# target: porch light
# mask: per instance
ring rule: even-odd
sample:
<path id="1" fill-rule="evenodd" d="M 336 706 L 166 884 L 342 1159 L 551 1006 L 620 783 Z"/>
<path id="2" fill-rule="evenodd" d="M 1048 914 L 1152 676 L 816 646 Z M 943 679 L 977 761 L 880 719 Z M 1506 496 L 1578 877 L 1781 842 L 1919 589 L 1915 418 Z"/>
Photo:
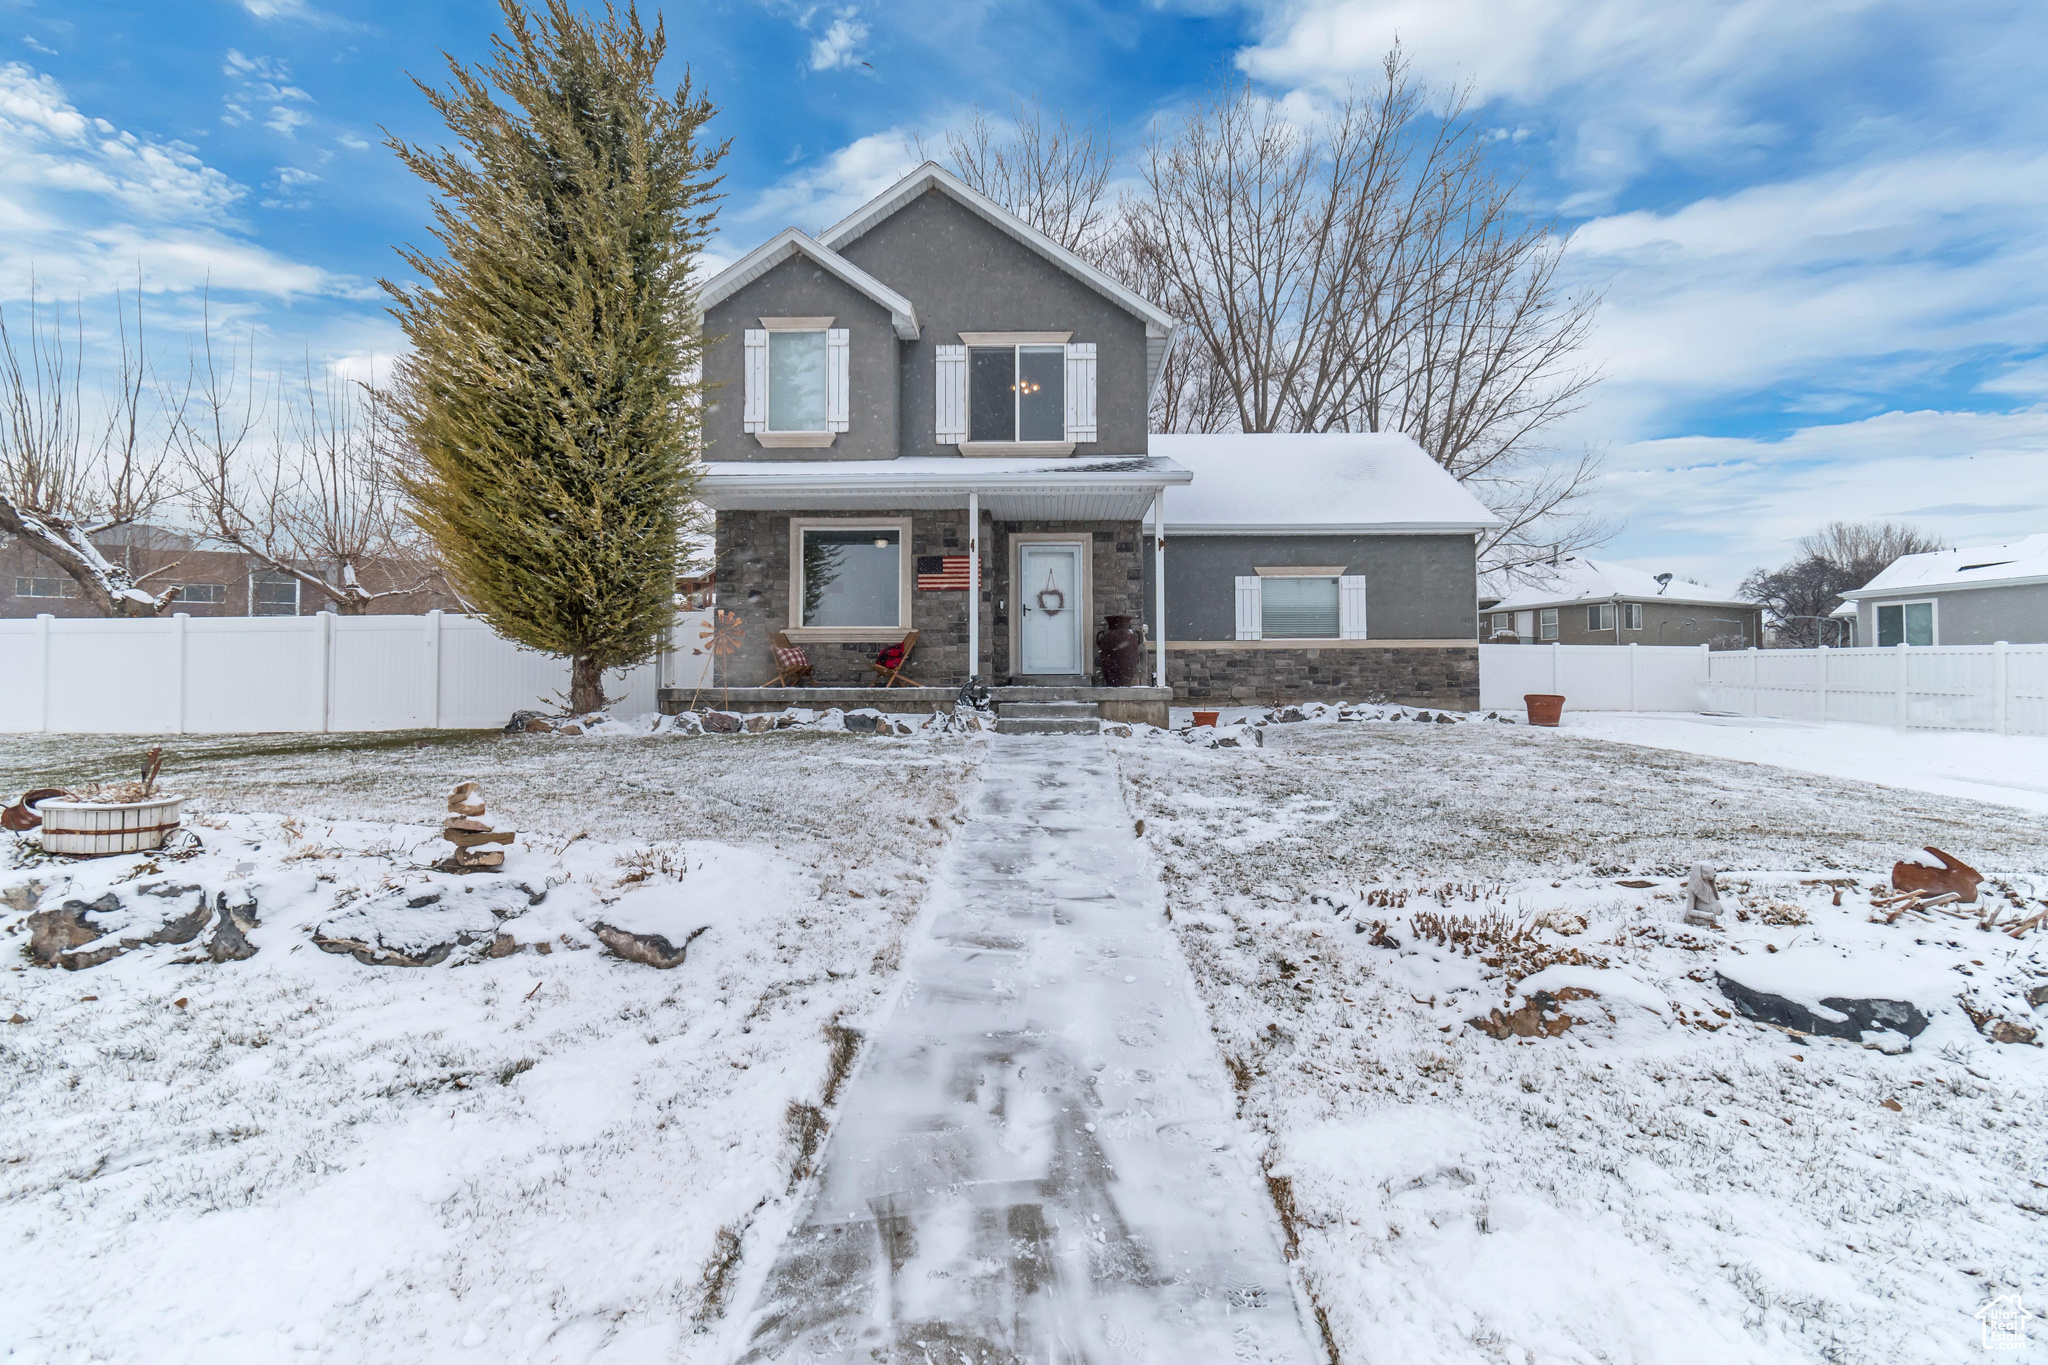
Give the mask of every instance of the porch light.
<path id="1" fill-rule="evenodd" d="M 877 548 L 887 548 L 890 543 L 886 538 L 878 537 L 872 543 Z"/>

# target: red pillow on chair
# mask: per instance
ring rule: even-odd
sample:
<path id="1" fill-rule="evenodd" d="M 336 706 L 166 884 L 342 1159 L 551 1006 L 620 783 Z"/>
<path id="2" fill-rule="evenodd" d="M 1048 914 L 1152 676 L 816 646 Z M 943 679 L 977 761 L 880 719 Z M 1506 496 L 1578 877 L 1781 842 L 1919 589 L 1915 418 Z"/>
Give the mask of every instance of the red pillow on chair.
<path id="1" fill-rule="evenodd" d="M 904 657 L 904 651 L 902 643 L 885 646 L 878 654 L 876 661 L 879 666 L 885 669 L 894 669 L 899 667 Z"/>
<path id="2" fill-rule="evenodd" d="M 773 650 L 779 668 L 784 671 L 809 667 L 807 656 L 801 648 L 796 646 L 784 647 L 777 646 Z"/>

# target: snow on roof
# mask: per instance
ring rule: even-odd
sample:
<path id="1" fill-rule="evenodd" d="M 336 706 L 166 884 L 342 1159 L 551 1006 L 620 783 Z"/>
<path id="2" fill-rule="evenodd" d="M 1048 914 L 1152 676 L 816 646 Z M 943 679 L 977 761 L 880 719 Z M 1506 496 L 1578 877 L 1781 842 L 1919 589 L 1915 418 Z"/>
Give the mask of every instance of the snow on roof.
<path id="1" fill-rule="evenodd" d="M 1153 456 L 1168 458 L 1193 472 L 1193 485 L 1167 495 L 1166 518 L 1170 533 L 1217 534 L 1234 532 L 1345 533 L 1363 530 L 1471 532 L 1498 526 L 1497 518 L 1407 436 L 1389 433 L 1154 434 L 1148 442 Z"/>
<path id="2" fill-rule="evenodd" d="M 1693 605 L 1754 607 L 1754 603 L 1706 585 L 1682 582 L 1674 577 L 1665 587 L 1651 573 L 1618 563 L 1568 556 L 1554 565 L 1543 565 L 1527 571 L 1529 582 L 1513 591 L 1488 610 L 1518 610 L 1616 599 L 1662 600 Z"/>
<path id="3" fill-rule="evenodd" d="M 2048 532 L 2003 545 L 1970 547 L 1900 557 L 1859 590 L 1843 594 L 1847 599 L 1894 595 L 1902 592 L 1963 589 L 2048 581 Z"/>

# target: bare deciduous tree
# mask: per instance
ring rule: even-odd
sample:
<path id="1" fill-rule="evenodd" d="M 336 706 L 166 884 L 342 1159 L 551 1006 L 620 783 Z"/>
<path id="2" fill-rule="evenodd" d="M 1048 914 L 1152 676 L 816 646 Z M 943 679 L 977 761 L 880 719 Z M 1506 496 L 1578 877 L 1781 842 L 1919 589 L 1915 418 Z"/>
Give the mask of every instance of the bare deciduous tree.
<path id="1" fill-rule="evenodd" d="M 1074 127 L 1063 115 L 1051 120 L 1035 97 L 1028 105 L 1021 100 L 1013 103 L 1011 136 L 1002 139 L 984 111 L 977 106 L 965 129 L 949 130 L 944 139 L 955 170 L 965 182 L 1006 207 L 1053 240 L 1086 258 L 1092 255 L 1110 222 L 1108 189 L 1116 155 L 1109 135 L 1091 126 Z M 926 154 L 920 138 L 919 155 Z"/>
<path id="2" fill-rule="evenodd" d="M 74 308 L 71 341 L 67 344 L 60 306 L 52 306 L 47 323 L 32 289 L 25 337 L 18 338 L 0 308 L 0 531 L 16 537 L 67 575 L 94 609 L 103 615 L 154 616 L 175 597 L 175 587 L 153 594 L 125 566 L 106 559 L 94 538 L 141 521 L 175 496 L 168 442 L 155 430 L 139 286 L 133 301 L 132 336 L 128 302 L 116 294 L 118 360 L 104 387 L 97 416 L 85 407 L 83 315 Z M 88 426 L 99 427 L 97 440 L 86 440 Z"/>
<path id="3" fill-rule="evenodd" d="M 328 602 L 342 615 L 364 614 L 379 600 L 414 594 L 436 586 L 438 576 L 427 541 L 405 516 L 397 473 L 400 453 L 386 407 L 374 391 L 328 372 L 317 376 L 310 357 L 291 389 L 267 387 L 257 372 L 252 338 L 246 350 L 217 341 L 208 315 L 177 410 L 174 440 L 190 480 L 189 506 L 204 539 L 240 551 Z"/>
<path id="4" fill-rule="evenodd" d="M 1740 594 L 1764 607 L 1772 627 L 1774 643 L 1786 647 L 1811 647 L 1818 644 L 1841 644 L 1848 638 L 1848 627 L 1831 616 L 1844 600 L 1842 594 L 1866 585 L 1900 556 L 1938 551 L 1944 547 L 1940 542 L 1913 527 L 1891 523 L 1851 523 L 1836 521 L 1798 540 L 1796 557 L 1776 570 L 1755 569 L 1743 583 Z"/>
<path id="5" fill-rule="evenodd" d="M 1605 529 L 1573 513 L 1600 465 L 1595 452 L 1564 458 L 1541 443 L 1546 430 L 1578 408 L 1598 376 L 1580 362 L 1596 300 L 1567 294 L 1558 276 L 1564 245 L 1549 225 L 1519 211 L 1517 182 L 1500 174 L 1462 96 L 1438 112 L 1397 49 L 1386 57 L 1377 85 L 1306 121 L 1242 84 L 1193 109 L 1177 127 L 1154 136 L 1138 167 L 1143 188 L 1120 204 L 1119 240 L 1097 257 L 1183 319 L 1179 352 L 1154 404 L 1156 430 L 1395 431 L 1407 433 L 1500 516 L 1504 525 L 1481 546 L 1488 567 L 1511 569 L 1604 539 Z"/>

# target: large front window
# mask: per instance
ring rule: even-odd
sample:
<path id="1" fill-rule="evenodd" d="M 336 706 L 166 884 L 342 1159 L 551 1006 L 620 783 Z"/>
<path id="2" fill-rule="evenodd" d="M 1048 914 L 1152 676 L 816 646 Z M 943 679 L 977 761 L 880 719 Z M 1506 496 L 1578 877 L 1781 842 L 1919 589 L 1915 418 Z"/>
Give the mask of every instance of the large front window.
<path id="1" fill-rule="evenodd" d="M 1335 639 L 1340 637 L 1339 582 L 1336 577 L 1266 576 L 1261 581 L 1261 633 L 1266 638 L 1298 638 Z"/>
<path id="2" fill-rule="evenodd" d="M 979 346 L 969 348 L 969 437 L 974 442 L 1060 442 L 1065 440 L 1065 346 L 1029 344 L 997 347 Z"/>
<path id="3" fill-rule="evenodd" d="M 769 399 L 768 404 L 768 430 L 778 432 L 824 432 L 827 428 L 827 338 L 824 330 L 812 331 L 773 331 L 768 334 Z"/>
<path id="4" fill-rule="evenodd" d="M 801 531 L 801 625 L 807 627 L 896 627 L 900 621 L 903 550 L 901 529 L 893 526 L 805 528 Z"/>
<path id="5" fill-rule="evenodd" d="M 1914 646 L 1930 646 L 1934 644 L 1934 606 L 1932 602 L 1915 602 L 1892 605 L 1881 605 L 1876 609 L 1879 647 L 1894 647 L 1902 643 Z"/>

